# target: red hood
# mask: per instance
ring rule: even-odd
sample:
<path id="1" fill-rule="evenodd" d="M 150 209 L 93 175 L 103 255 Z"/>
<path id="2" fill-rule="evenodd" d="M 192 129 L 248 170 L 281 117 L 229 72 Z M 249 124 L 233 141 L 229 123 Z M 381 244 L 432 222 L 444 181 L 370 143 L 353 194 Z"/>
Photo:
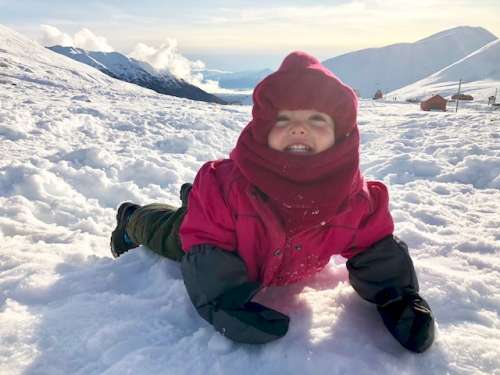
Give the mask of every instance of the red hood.
<path id="1" fill-rule="evenodd" d="M 353 90 L 343 83 L 314 57 L 303 52 L 293 52 L 285 58 L 278 70 L 268 76 L 256 86 L 253 95 L 252 119 L 242 132 L 231 156 L 247 179 L 274 200 L 286 206 L 309 209 L 321 209 L 319 217 L 326 218 L 342 209 L 352 191 L 361 188 L 361 177 L 359 171 L 359 135 L 356 122 L 357 110 L 357 98 Z M 278 111 L 283 110 L 313 109 L 329 114 L 335 122 L 336 141 L 334 146 L 323 152 L 312 155 L 295 155 L 274 150 L 267 146 L 267 135 L 274 125 Z"/>
<path id="2" fill-rule="evenodd" d="M 334 119 L 336 126 L 336 137 L 340 139 L 356 127 L 357 111 L 358 100 L 353 90 L 343 83 L 314 57 L 303 52 L 293 52 L 286 57 L 278 70 L 268 76 L 255 87 L 253 94 L 253 108 L 252 113 L 254 122 L 258 120 L 258 124 L 249 123 L 254 139 L 260 143 L 267 145 L 267 136 L 276 119 L 277 111 L 284 109 L 292 110 L 305 109 L 314 109 L 328 114 Z"/>

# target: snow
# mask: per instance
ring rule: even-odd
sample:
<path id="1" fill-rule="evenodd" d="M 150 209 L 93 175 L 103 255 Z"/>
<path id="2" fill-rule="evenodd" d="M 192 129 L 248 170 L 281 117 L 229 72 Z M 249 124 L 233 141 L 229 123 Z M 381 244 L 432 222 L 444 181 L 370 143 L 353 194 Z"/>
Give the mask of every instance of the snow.
<path id="1" fill-rule="evenodd" d="M 423 112 L 411 103 L 361 101 L 359 121 L 362 135 L 362 169 L 367 177 L 383 180 L 389 186 L 396 233 L 409 244 L 424 295 L 433 308 L 438 325 L 436 341 L 430 350 L 418 356 L 401 348 L 384 328 L 374 306 L 362 300 L 350 287 L 343 259 L 334 258 L 326 269 L 308 281 L 286 287 L 265 289 L 256 299 L 291 316 L 290 332 L 282 339 L 263 346 L 237 345 L 218 334 L 196 314 L 185 291 L 178 265 L 141 247 L 114 260 L 109 253 L 109 235 L 114 226 L 115 207 L 124 199 L 139 203 L 162 202 L 179 205 L 178 192 L 181 183 L 192 180 L 203 161 L 226 156 L 250 116 L 250 107 L 216 105 L 169 97 L 116 80 L 47 50 L 0 26 L 0 153 L 0 373 L 11 374 L 302 374 L 499 374 L 500 364 L 500 120 L 497 112 L 475 106 L 461 108 L 458 113 Z"/>
<path id="2" fill-rule="evenodd" d="M 442 96 L 451 96 L 458 92 L 458 81 L 462 80 L 461 92 L 472 95 L 475 99 L 479 99 L 485 101 L 490 96 L 495 95 L 495 91 L 500 89 L 500 40 L 498 39 L 489 43 L 483 47 L 461 59 L 429 76 L 412 84 L 399 89 L 387 94 L 387 98 L 395 96 L 399 99 L 416 98 L 421 98 L 426 95 L 439 93 Z"/>

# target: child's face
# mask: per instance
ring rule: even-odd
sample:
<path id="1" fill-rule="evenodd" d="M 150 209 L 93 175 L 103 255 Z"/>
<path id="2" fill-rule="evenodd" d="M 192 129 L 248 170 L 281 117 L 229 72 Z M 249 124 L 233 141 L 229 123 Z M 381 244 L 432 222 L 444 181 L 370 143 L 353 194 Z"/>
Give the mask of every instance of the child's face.
<path id="1" fill-rule="evenodd" d="M 315 154 L 326 150 L 335 144 L 335 128 L 333 119 L 328 114 L 312 110 L 282 110 L 278 112 L 276 122 L 268 135 L 268 146 L 275 150 L 292 153 L 300 155 L 306 155 Z"/>

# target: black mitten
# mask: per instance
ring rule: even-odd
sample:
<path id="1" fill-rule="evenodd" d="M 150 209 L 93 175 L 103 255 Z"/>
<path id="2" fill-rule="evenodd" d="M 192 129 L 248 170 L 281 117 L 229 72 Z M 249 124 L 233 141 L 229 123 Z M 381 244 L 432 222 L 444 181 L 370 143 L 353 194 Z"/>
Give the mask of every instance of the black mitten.
<path id="1" fill-rule="evenodd" d="M 234 341 L 253 344 L 260 344 L 275 340 L 285 335 L 288 329 L 289 319 L 286 315 L 259 304 L 250 301 L 260 288 L 260 283 L 248 281 L 246 267 L 243 261 L 237 254 L 223 250 L 211 245 L 195 245 L 182 259 L 182 271 L 185 285 L 192 302 L 200 315 L 212 325 L 216 330 Z"/>
<path id="2" fill-rule="evenodd" d="M 228 309 L 218 309 L 214 311 L 212 323 L 217 331 L 234 341 L 245 343 L 258 344 L 266 343 L 282 337 L 287 333 L 289 324 L 289 317 L 277 311 L 254 302 L 249 302 L 240 308 Z"/>
<path id="3" fill-rule="evenodd" d="M 390 332 L 403 347 L 415 352 L 422 352 L 429 348 L 434 339 L 434 321 L 430 307 L 427 303 L 418 293 L 419 287 L 414 267 L 408 252 L 407 245 L 399 239 L 391 235 L 378 242 L 368 249 L 350 259 L 347 264 L 351 284 L 361 297 L 376 304 L 385 325 Z"/>
<path id="4" fill-rule="evenodd" d="M 384 305 L 378 305 L 377 308 L 387 328 L 400 344 L 409 350 L 420 353 L 428 349 L 431 345 L 434 339 L 434 320 L 431 309 L 426 301 L 417 293 L 405 294 L 398 300 L 390 302 Z"/>

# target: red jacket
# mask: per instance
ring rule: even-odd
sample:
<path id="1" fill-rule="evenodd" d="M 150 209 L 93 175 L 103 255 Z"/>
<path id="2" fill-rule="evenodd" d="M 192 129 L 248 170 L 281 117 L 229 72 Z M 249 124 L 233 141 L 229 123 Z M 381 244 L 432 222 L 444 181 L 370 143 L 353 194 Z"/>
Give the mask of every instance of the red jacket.
<path id="1" fill-rule="evenodd" d="M 348 204 L 341 212 L 318 225 L 301 231 L 292 235 L 286 231 L 266 200 L 266 196 L 253 186 L 241 173 L 232 160 L 224 160 L 207 162 L 198 172 L 189 197 L 188 209 L 180 229 L 180 236 L 183 250 L 187 252 L 192 246 L 200 244 L 211 244 L 225 250 L 237 252 L 246 264 L 250 280 L 261 282 L 263 286 L 272 285 L 286 285 L 306 278 L 323 269 L 333 255 L 341 255 L 346 258 L 352 257 L 393 232 L 394 226 L 388 207 L 388 192 L 384 184 L 374 181 L 362 182 L 362 188 L 358 189 L 349 196 Z"/>

